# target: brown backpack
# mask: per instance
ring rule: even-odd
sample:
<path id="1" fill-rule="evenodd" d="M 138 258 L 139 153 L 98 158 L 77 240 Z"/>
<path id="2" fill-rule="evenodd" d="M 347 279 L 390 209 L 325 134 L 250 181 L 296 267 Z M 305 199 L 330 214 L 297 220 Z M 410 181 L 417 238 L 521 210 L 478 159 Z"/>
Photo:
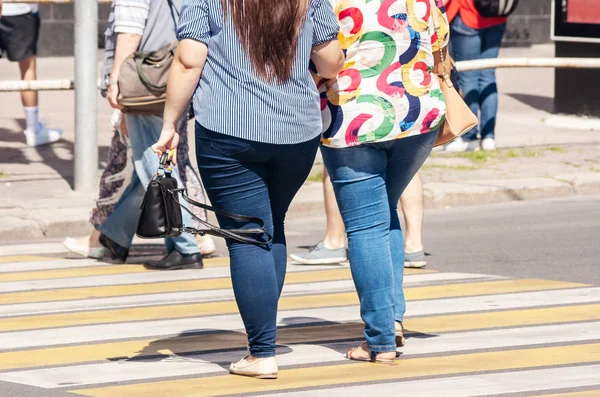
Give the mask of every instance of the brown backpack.
<path id="1" fill-rule="evenodd" d="M 119 93 L 118 102 L 124 107 L 123 112 L 131 114 L 163 114 L 166 99 L 167 83 L 170 68 L 173 62 L 178 42 L 174 41 L 155 51 L 137 51 L 127 58 L 122 64 L 119 79 Z M 179 16 L 179 12 L 170 0 L 168 1 L 175 28 L 177 24 L 177 20 L 175 15 Z"/>

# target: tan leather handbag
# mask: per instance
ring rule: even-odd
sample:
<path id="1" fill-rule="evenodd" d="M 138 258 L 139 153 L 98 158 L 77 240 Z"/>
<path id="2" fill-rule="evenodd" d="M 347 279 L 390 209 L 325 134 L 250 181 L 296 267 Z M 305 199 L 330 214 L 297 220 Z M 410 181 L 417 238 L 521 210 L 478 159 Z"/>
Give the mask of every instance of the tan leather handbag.
<path id="1" fill-rule="evenodd" d="M 461 96 L 452 83 L 450 78 L 451 60 L 445 53 L 447 49 L 443 47 L 443 38 L 441 38 L 439 20 L 433 13 L 436 7 L 435 0 L 431 0 L 431 11 L 440 50 L 434 54 L 435 62 L 435 72 L 440 82 L 440 87 L 443 94 L 446 106 L 446 118 L 438 134 L 434 147 L 444 145 L 463 135 L 478 124 L 478 119 L 466 104 Z"/>

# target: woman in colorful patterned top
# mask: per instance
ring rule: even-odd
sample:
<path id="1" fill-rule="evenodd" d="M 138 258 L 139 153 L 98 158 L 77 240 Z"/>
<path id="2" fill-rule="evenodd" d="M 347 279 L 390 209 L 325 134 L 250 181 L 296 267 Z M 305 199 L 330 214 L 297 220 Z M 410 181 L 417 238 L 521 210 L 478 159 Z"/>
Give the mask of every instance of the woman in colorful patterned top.
<path id="1" fill-rule="evenodd" d="M 445 119 L 446 108 L 438 80 L 432 72 L 434 65 L 433 52 L 438 50 L 441 41 L 445 45 L 448 39 L 448 26 L 441 0 L 435 5 L 433 0 L 336 0 L 334 6 L 340 25 L 339 39 L 347 55 L 345 67 L 335 80 L 320 82 L 323 121 L 322 152 L 324 161 L 331 178 L 348 237 L 349 257 L 353 276 L 361 304 L 361 316 L 365 324 L 366 343 L 348 353 L 347 358 L 364 361 L 393 362 L 396 355 L 396 329 L 401 333 L 405 302 L 402 286 L 404 261 L 403 238 L 397 211 L 397 203 L 402 192 L 428 156 L 437 137 L 438 128 Z M 434 27 L 433 17 L 440 21 L 440 41 Z"/>

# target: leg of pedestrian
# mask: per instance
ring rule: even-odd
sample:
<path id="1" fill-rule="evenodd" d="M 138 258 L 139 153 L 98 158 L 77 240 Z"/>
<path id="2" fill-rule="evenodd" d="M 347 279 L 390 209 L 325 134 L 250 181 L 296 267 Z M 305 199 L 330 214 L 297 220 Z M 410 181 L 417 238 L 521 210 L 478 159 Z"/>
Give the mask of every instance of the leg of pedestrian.
<path id="1" fill-rule="evenodd" d="M 133 156 L 133 161 L 136 173 L 144 189 L 149 183 L 158 168 L 159 162 L 158 156 L 151 149 L 152 144 L 158 140 L 162 129 L 162 117 L 154 115 L 126 115 L 126 119 Z M 188 233 L 183 233 L 178 237 L 165 239 L 167 255 L 159 261 L 147 262 L 146 267 L 154 269 L 168 269 L 173 270 L 187 268 L 202 268 L 202 259 L 194 236 Z M 177 181 L 179 186 L 183 186 L 179 173 L 179 166 L 173 169 L 172 175 Z M 191 224 L 191 216 L 183 210 L 183 222 L 185 226 Z"/>
<path id="2" fill-rule="evenodd" d="M 434 141 L 438 134 L 437 130 L 433 131 L 420 138 L 422 138 L 418 148 L 414 148 L 416 139 L 411 142 L 407 140 L 401 140 L 393 146 L 387 168 L 386 183 L 389 198 L 390 218 L 390 251 L 392 258 L 394 274 L 394 287 L 396 344 L 400 347 L 405 344 L 403 322 L 406 309 L 406 302 L 403 285 L 404 277 L 404 269 L 411 260 L 411 255 L 406 255 L 405 247 L 416 248 L 420 244 L 422 253 L 423 195 L 422 184 L 418 171 L 430 153 Z M 404 241 L 400 222 L 398 217 L 397 208 L 399 198 L 401 203 L 407 227 L 406 236 L 406 242 Z M 424 263 L 424 253 L 422 259 Z"/>
<path id="3" fill-rule="evenodd" d="M 68 238 L 63 241 L 63 245 L 71 252 L 79 255 L 98 259 L 103 257 L 105 250 L 100 243 L 100 230 L 105 220 L 114 210 L 116 204 L 131 181 L 133 170 L 127 143 L 126 139 L 121 130 L 126 127 L 120 111 L 114 109 L 111 121 L 112 138 L 108 153 L 106 166 L 100 179 L 98 198 L 96 205 L 91 211 L 90 222 L 94 228 L 90 235 L 78 238 Z"/>
<path id="4" fill-rule="evenodd" d="M 386 184 L 387 152 L 373 145 L 364 145 L 340 149 L 322 147 L 323 156 L 332 180 L 341 214 L 344 220 L 348 237 L 348 250 L 353 278 L 361 304 L 361 317 L 365 323 L 364 335 L 368 343 L 348 353 L 349 358 L 368 361 L 371 357 L 371 352 L 377 352 L 376 357 L 381 360 L 394 360 L 396 353 L 396 336 L 394 322 L 395 313 L 394 274 L 390 241 L 390 209 Z"/>
<path id="5" fill-rule="evenodd" d="M 177 150 L 177 160 L 178 168 L 182 182 L 187 191 L 187 193 L 191 199 L 203 204 L 207 204 L 206 196 L 200 178 L 191 163 L 189 155 L 188 133 L 187 122 L 182 122 L 179 128 L 179 133 L 180 139 Z M 197 235 L 195 237 L 201 253 L 204 256 L 209 256 L 215 253 L 216 247 L 214 240 L 210 235 Z M 207 221 L 207 210 L 194 206 L 190 208 L 193 214 L 203 221 Z M 196 228 L 203 228 L 200 223 L 193 220 L 191 225 Z M 188 113 L 187 109 L 184 114 Z"/>
<path id="6" fill-rule="evenodd" d="M 482 141 L 481 145 L 483 150 L 496 150 L 495 137 L 495 132 L 496 120 L 498 109 L 498 90 L 496 80 L 496 72 L 494 68 L 481 71 L 479 78 L 479 89 L 480 95 L 479 99 L 480 113 L 480 128 Z M 506 29 L 506 24 L 500 24 L 482 30 L 482 50 L 481 59 L 498 58 L 500 46 Z"/>
<path id="7" fill-rule="evenodd" d="M 268 182 L 274 228 L 273 241 L 272 247 L 280 296 L 283 286 L 287 264 L 287 249 L 284 228 L 285 216 L 294 197 L 308 176 L 312 167 L 318 146 L 318 138 L 301 144 L 302 161 L 298 161 L 295 145 L 287 145 L 282 148 L 281 153 L 268 164 Z M 335 197 L 332 191 L 330 199 L 335 201 Z M 342 234 L 344 229 L 342 224 Z"/>
<path id="8" fill-rule="evenodd" d="M 452 21 L 450 38 L 452 42 L 452 56 L 455 61 L 462 61 L 480 59 L 481 55 L 482 42 L 480 32 L 465 25 L 459 15 Z M 475 115 L 479 115 L 479 81 L 480 71 L 459 72 L 459 80 L 465 101 Z M 476 150 L 479 146 L 477 139 L 478 129 L 479 128 L 475 127 L 459 138 L 444 147 L 446 151 L 455 152 L 460 152 L 470 150 Z"/>
<path id="9" fill-rule="evenodd" d="M 2 41 L 2 46 L 10 62 L 18 62 L 21 79 L 27 81 L 37 80 L 37 64 L 36 60 L 40 26 L 40 19 L 37 5 L 9 5 L 6 11 L 11 13 L 0 19 L 0 33 Z M 24 110 L 26 126 L 24 132 L 27 145 L 35 147 L 58 141 L 62 135 L 62 129 L 49 128 L 39 120 L 39 105 L 37 91 L 21 91 L 21 99 Z"/>
<path id="10" fill-rule="evenodd" d="M 323 169 L 323 180 L 324 204 L 326 216 L 326 232 L 324 240 L 311 247 L 308 252 L 290 254 L 290 258 L 296 262 L 307 265 L 330 264 L 337 264 L 347 260 L 347 256 L 345 246 L 345 230 L 343 220 L 340 214 L 331 182 L 331 180 L 325 166 Z"/>
<path id="11" fill-rule="evenodd" d="M 423 232 L 424 203 L 423 188 L 421 179 L 418 172 L 410 182 L 400 197 L 400 202 L 406 226 L 406 235 L 404 243 L 405 258 L 404 259 L 404 267 L 409 268 L 424 268 L 426 264 L 422 238 Z"/>

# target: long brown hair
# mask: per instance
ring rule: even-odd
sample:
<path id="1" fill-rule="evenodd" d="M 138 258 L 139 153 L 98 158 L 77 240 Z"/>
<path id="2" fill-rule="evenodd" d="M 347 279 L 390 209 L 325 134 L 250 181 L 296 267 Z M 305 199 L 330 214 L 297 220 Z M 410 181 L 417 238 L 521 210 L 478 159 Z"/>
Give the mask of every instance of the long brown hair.
<path id="1" fill-rule="evenodd" d="M 298 38 L 306 16 L 310 0 L 221 0 L 225 15 L 230 16 L 242 46 L 258 76 L 268 81 L 284 82 L 290 78 L 295 61 L 297 48 Z"/>

